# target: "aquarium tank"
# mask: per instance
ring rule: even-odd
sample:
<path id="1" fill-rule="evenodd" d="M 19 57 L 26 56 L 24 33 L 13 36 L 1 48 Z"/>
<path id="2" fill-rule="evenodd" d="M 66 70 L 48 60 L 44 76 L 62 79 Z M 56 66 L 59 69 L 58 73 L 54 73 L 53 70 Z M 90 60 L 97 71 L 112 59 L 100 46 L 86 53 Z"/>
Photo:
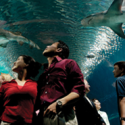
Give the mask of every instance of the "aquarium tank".
<path id="1" fill-rule="evenodd" d="M 0 73 L 4 73 L 9 74 L 14 78 L 16 78 L 16 74 L 11 71 L 14 62 L 18 56 L 23 54 L 31 56 L 37 61 L 41 63 L 45 63 L 47 62 L 46 58 L 42 54 L 43 50 L 49 45 L 60 40 L 64 41 L 69 47 L 70 51 L 69 58 L 75 60 L 78 64 L 83 74 L 85 79 L 89 82 L 91 91 L 88 95 L 89 99 L 96 98 L 101 102 L 101 110 L 106 112 L 109 118 L 110 124 L 115 125 L 120 125 L 118 110 L 116 89 L 115 84 L 116 79 L 113 74 L 114 63 L 118 61 L 125 61 L 125 40 L 124 33 L 125 27 L 123 17 L 117 17 L 120 15 L 114 15 L 118 12 L 124 12 L 125 8 L 125 0 L 120 0 L 121 2 L 119 6 L 118 0 L 0 0 L 0 65 Z M 42 73 L 44 69 L 40 69 L 40 73 Z M 112 9 L 111 4 L 116 1 L 113 5 Z"/>

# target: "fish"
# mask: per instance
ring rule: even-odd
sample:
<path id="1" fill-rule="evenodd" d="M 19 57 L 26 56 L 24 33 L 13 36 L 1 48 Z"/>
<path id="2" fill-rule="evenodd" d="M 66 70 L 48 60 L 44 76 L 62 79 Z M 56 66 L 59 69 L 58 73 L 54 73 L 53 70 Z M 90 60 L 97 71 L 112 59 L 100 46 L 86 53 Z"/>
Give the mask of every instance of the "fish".
<path id="1" fill-rule="evenodd" d="M 94 58 L 96 56 L 94 55 L 90 54 L 92 55 L 87 55 L 84 57 L 89 58 Z"/>
<path id="2" fill-rule="evenodd" d="M 5 48 L 10 41 L 14 41 L 13 40 L 18 42 L 20 46 L 21 45 L 24 45 L 22 44 L 27 43 L 28 44 L 30 48 L 35 48 L 39 50 L 41 50 L 41 48 L 31 40 L 30 40 L 25 37 L 20 34 L 22 33 L 19 34 L 15 33 L 15 34 L 12 32 L 7 30 L 1 29 L 0 30 L 0 40 L 1 38 L 0 43 L 0 47 L 4 47 Z"/>
<path id="3" fill-rule="evenodd" d="M 83 25 L 85 27 L 95 27 L 106 26 L 112 29 L 114 32 L 115 33 L 120 37 L 124 39 L 125 39 L 125 35 L 123 30 L 122 28 L 122 24 L 125 23 L 125 11 L 122 11 L 121 9 L 123 1 L 124 0 L 114 0 L 107 11 L 102 11 L 104 12 L 97 13 L 90 15 L 85 18 L 81 20 L 81 25 Z"/>

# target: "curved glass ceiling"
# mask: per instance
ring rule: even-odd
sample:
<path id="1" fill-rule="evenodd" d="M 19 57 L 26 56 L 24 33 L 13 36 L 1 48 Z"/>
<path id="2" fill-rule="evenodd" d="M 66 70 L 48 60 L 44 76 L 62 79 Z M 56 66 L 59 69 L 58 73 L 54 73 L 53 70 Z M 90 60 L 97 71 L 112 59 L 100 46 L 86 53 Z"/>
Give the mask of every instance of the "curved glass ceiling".
<path id="1" fill-rule="evenodd" d="M 110 28 L 105 26 L 93 27 L 85 27 L 81 24 L 81 20 L 89 15 L 99 13 L 103 11 L 106 12 L 110 6 L 113 0 L 1 0 L 0 3 L 0 53 L 1 51 L 0 60 L 0 72 L 8 73 L 14 76 L 14 74 L 11 70 L 13 63 L 19 55 L 24 54 L 32 56 L 36 61 L 43 63 L 47 61 L 45 57 L 43 57 L 42 52 L 47 45 L 60 40 L 66 42 L 70 49 L 70 58 L 74 59 L 79 65 L 85 77 L 88 81 L 91 86 L 91 91 L 88 96 L 91 98 L 95 98 L 99 99 L 102 104 L 102 110 L 106 111 L 108 115 L 111 124 L 115 125 L 119 125 L 118 111 L 117 106 L 116 93 L 114 85 L 115 79 L 112 72 L 113 70 L 113 64 L 118 61 L 125 60 L 125 50 L 124 52 L 125 44 L 125 39 L 121 38 L 116 34 Z M 125 9 L 125 2 L 123 0 L 122 8 L 123 12 Z M 124 32 L 125 27 L 124 22 L 122 26 Z"/>

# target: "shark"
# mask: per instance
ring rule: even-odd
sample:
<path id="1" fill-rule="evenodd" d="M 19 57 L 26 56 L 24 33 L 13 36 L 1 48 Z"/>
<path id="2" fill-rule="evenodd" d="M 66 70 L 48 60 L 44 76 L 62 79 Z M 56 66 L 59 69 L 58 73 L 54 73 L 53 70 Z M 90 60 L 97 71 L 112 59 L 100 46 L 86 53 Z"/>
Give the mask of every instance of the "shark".
<path id="1" fill-rule="evenodd" d="M 125 12 L 121 10 L 122 5 L 123 1 L 124 0 L 114 0 L 110 6 L 107 11 L 102 11 L 104 12 L 97 13 L 90 15 L 85 18 L 81 20 L 81 24 L 85 27 L 95 27 L 106 26 L 112 29 L 114 32 L 115 33 L 120 37 L 124 39 L 125 39 L 125 35 L 123 30 L 122 28 L 122 24 L 125 23 Z"/>
<path id="2" fill-rule="evenodd" d="M 19 34 L 16 34 L 12 32 L 2 29 L 0 29 L 0 47 L 6 48 L 7 44 L 12 41 L 13 41 L 13 40 L 18 42 L 19 45 L 23 45 L 24 43 L 28 44 L 31 49 L 34 48 L 35 48 L 42 51 L 42 49 L 36 44 L 31 40 L 30 40 L 18 33 Z"/>

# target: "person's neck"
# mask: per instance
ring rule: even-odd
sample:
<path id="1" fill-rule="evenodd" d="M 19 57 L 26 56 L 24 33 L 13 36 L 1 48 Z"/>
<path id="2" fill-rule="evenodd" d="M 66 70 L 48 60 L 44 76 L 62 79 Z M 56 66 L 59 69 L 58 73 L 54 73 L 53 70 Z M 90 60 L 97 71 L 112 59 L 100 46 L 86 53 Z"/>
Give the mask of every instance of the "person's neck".
<path id="1" fill-rule="evenodd" d="M 54 57 L 58 56 L 56 55 L 57 56 L 49 57 L 47 58 L 48 62 L 48 68 L 49 68 L 54 58 Z"/>
<path id="2" fill-rule="evenodd" d="M 87 94 L 86 92 L 84 96 L 88 98 L 87 95 Z"/>
<path id="3" fill-rule="evenodd" d="M 90 92 L 85 91 L 85 95 L 87 98 L 87 94 Z"/>
<path id="4" fill-rule="evenodd" d="M 97 108 L 97 111 L 100 111 L 101 108 Z"/>
<path id="5" fill-rule="evenodd" d="M 21 71 L 18 73 L 18 78 L 16 79 L 19 79 L 21 81 L 25 81 L 27 78 L 27 70 L 25 69 Z"/>
<path id="6" fill-rule="evenodd" d="M 125 74 L 125 73 L 121 73 L 121 76 L 124 76 Z"/>

